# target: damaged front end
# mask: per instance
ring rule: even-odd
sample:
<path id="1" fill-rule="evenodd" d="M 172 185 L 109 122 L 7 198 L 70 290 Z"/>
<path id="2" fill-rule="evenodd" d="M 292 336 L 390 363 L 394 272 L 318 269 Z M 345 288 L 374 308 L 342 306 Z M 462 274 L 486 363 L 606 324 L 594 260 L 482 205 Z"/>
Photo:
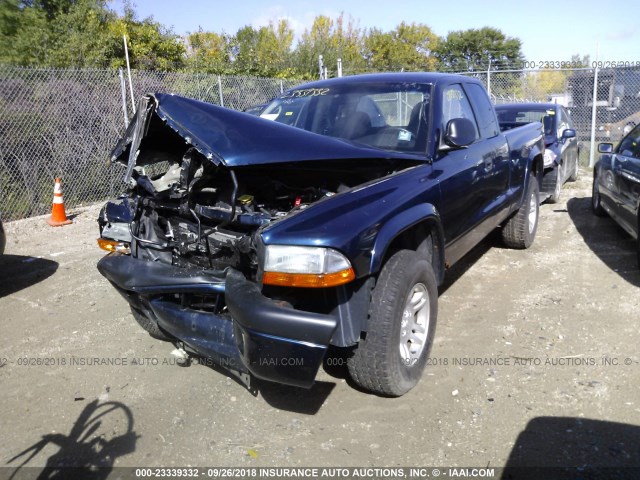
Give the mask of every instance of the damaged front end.
<path id="1" fill-rule="evenodd" d="M 339 251 L 306 246 L 311 266 L 317 255 L 324 263 L 315 274 L 283 273 L 265 283 L 264 261 L 278 262 L 272 248 L 270 261 L 265 240 L 269 229 L 359 185 L 393 173 L 399 163 L 390 161 L 388 153 L 364 147 L 182 97 L 160 94 L 144 96 L 126 133 L 112 153 L 112 161 L 124 164 L 128 193 L 106 204 L 99 217 L 101 247 L 111 252 L 99 262 L 98 269 L 124 297 L 150 333 L 157 332 L 195 354 L 210 358 L 244 378 L 251 374 L 263 379 L 310 388 L 328 347 L 339 330 L 340 285 L 352 281 L 363 293 L 365 280 L 358 280 L 350 263 Z M 367 158 L 366 165 L 344 165 L 347 160 Z M 300 239 L 300 245 L 315 245 L 313 238 Z M 357 338 L 359 330 L 344 341 L 342 347 Z M 301 286 L 311 287 L 301 292 L 292 295 L 291 290 Z M 404 169 L 412 163 L 399 161 Z"/>

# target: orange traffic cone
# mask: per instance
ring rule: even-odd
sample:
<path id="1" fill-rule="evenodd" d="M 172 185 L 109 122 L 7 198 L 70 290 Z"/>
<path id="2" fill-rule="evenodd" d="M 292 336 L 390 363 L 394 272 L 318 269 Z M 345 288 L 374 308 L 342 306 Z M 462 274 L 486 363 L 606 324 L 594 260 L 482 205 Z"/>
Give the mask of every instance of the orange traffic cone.
<path id="1" fill-rule="evenodd" d="M 60 226 L 70 224 L 72 223 L 72 220 L 68 219 L 66 215 L 62 193 L 61 182 L 61 178 L 56 178 L 55 180 L 53 201 L 52 208 L 52 212 L 51 216 L 47 219 L 47 223 L 52 226 Z"/>

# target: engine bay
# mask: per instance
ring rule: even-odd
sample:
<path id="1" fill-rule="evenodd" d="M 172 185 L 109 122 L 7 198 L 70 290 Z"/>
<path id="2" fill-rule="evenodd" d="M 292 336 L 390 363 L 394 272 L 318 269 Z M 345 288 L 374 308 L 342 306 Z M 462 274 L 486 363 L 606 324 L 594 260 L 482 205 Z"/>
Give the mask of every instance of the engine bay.
<path id="1" fill-rule="evenodd" d="M 239 270 L 249 277 L 254 277 L 257 269 L 257 257 L 255 235 L 266 226 L 303 211 L 315 203 L 349 191 L 354 187 L 390 174 L 409 165 L 387 160 L 353 161 L 349 160 L 274 164 L 231 168 L 213 163 L 193 147 L 187 147 L 179 161 L 165 154 L 161 155 L 149 149 L 140 154 L 139 165 L 132 169 L 128 192 L 126 196 L 131 218 L 130 229 L 133 255 L 140 258 L 168 263 L 178 266 L 220 270 L 230 266 Z M 105 214 L 100 216 L 103 234 L 116 230 Z"/>

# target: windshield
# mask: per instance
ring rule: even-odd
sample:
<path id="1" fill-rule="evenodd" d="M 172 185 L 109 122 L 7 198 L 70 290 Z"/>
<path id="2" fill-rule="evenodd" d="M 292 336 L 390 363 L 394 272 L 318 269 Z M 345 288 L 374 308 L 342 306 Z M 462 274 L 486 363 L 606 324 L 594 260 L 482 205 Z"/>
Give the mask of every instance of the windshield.
<path id="1" fill-rule="evenodd" d="M 501 130 L 507 130 L 534 122 L 541 122 L 544 127 L 544 132 L 546 136 L 552 135 L 556 135 L 556 112 L 552 109 L 533 109 L 501 108 L 497 105 L 496 111 Z"/>
<path id="2" fill-rule="evenodd" d="M 386 150 L 403 152 L 426 153 L 427 123 L 431 86 L 425 84 L 405 83 L 366 84 L 332 86 L 327 88 L 307 88 L 290 90 L 269 104 L 260 115 L 263 118 L 282 123 L 322 135 L 336 137 Z"/>

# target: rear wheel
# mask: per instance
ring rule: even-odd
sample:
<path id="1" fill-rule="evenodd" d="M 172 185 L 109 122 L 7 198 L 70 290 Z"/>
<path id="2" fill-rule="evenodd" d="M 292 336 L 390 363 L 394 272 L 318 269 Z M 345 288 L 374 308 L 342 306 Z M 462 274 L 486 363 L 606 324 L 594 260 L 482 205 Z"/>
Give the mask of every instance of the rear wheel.
<path id="1" fill-rule="evenodd" d="M 153 320 L 148 318 L 143 312 L 136 308 L 132 306 L 130 306 L 132 314 L 136 321 L 144 330 L 148 332 L 150 336 L 156 339 L 166 341 L 170 341 L 171 337 L 167 334 L 158 326 L 157 322 Z"/>
<path id="2" fill-rule="evenodd" d="M 597 182 L 597 174 L 594 173 L 593 183 L 592 188 L 592 199 L 591 204 L 593 212 L 598 216 L 605 216 L 606 212 L 603 208 L 601 203 L 601 199 Z"/>
<path id="3" fill-rule="evenodd" d="M 385 263 L 372 294 L 371 313 L 365 338 L 361 340 L 353 355 L 348 361 L 348 367 L 352 378 L 360 386 L 370 391 L 387 396 L 401 396 L 413 388 L 421 378 L 432 344 L 436 326 L 438 293 L 435 274 L 430 263 L 413 250 L 401 250 L 396 253 Z"/>
<path id="4" fill-rule="evenodd" d="M 547 202 L 555 204 L 559 202 L 561 197 L 563 182 L 563 177 L 562 164 L 560 164 L 553 170 L 555 171 L 550 172 L 543 177 L 543 190 L 549 191 L 552 188 L 552 192 Z"/>
<path id="5" fill-rule="evenodd" d="M 522 204 L 517 212 L 507 221 L 502 230 L 502 235 L 504 243 L 510 248 L 523 249 L 529 248 L 533 244 L 537 229 L 539 214 L 538 189 L 538 181 L 532 173 L 529 178 L 526 194 Z"/>
<path id="6" fill-rule="evenodd" d="M 574 167 L 568 179 L 569 181 L 573 182 L 577 181 L 577 180 L 579 176 L 579 157 L 576 157 Z"/>

